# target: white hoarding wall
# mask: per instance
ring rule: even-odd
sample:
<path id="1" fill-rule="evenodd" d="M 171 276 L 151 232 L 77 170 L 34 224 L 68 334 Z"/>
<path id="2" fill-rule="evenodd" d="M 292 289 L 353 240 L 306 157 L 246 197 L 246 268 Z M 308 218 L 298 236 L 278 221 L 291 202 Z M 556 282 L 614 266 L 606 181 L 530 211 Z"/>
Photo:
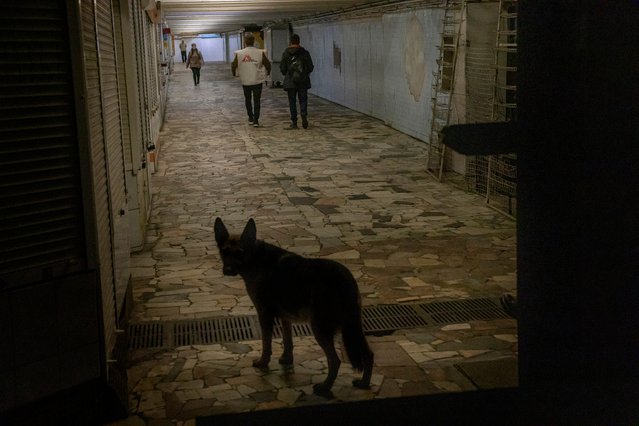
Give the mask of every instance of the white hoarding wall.
<path id="1" fill-rule="evenodd" d="M 216 37 L 194 37 L 192 38 L 183 38 L 187 44 L 187 55 L 191 48 L 191 43 L 196 43 L 198 50 L 200 50 L 204 58 L 205 62 L 223 62 L 225 59 L 224 38 Z M 181 63 L 180 43 L 182 39 L 175 38 L 174 42 L 175 50 L 174 63 Z"/>
<path id="2" fill-rule="evenodd" d="M 423 141 L 427 141 L 432 113 L 431 90 L 436 69 L 443 22 L 443 9 L 434 8 L 401 13 L 391 13 L 369 19 L 311 24 L 295 27 L 295 32 L 300 35 L 301 43 L 312 54 L 315 69 L 311 77 L 313 87 L 310 91 L 319 96 L 382 120 L 391 126 Z"/>

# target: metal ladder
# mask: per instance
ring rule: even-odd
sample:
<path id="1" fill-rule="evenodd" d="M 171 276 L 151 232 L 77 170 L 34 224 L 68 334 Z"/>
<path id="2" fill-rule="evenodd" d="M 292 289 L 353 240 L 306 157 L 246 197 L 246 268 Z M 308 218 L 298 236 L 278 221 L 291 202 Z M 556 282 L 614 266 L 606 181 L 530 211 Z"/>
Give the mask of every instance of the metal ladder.
<path id="1" fill-rule="evenodd" d="M 443 30 L 441 34 L 441 44 L 439 48 L 438 69 L 433 73 L 434 79 L 431 98 L 432 104 L 432 113 L 427 158 L 427 171 L 439 181 L 442 181 L 446 150 L 441 141 L 441 131 L 449 122 L 451 110 L 457 60 L 461 31 L 461 23 L 466 4 L 466 0 L 446 0 L 444 8 Z"/>
<path id="2" fill-rule="evenodd" d="M 495 49 L 495 59 L 494 63 L 495 71 L 495 80 L 492 116 L 493 121 L 508 121 L 513 120 L 516 112 L 516 92 L 517 88 L 513 80 L 512 75 L 517 72 L 517 67 L 514 62 L 516 57 L 517 49 L 517 0 L 500 0 Z"/>
<path id="3" fill-rule="evenodd" d="M 492 107 L 492 121 L 510 121 L 516 119 L 516 95 L 517 91 L 516 78 L 517 67 L 515 62 L 517 51 L 517 0 L 499 0 L 499 13 L 496 36 L 494 68 L 495 78 Z M 486 203 L 490 204 L 492 196 L 500 195 L 508 197 L 508 203 L 506 211 L 494 205 L 490 206 L 514 219 L 512 202 L 515 195 L 516 185 L 516 154 L 489 155 L 487 165 Z"/>

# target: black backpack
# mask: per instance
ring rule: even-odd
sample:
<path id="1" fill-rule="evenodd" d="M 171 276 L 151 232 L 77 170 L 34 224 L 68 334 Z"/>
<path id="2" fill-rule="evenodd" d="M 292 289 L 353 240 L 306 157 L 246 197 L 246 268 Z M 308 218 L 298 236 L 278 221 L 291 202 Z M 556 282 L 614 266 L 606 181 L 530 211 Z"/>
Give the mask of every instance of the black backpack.
<path id="1" fill-rule="evenodd" d="M 290 62 L 289 67 L 289 74 L 291 77 L 291 81 L 295 84 L 299 84 L 303 82 L 306 76 L 305 66 L 304 59 L 301 54 L 299 55 L 293 55 Z"/>

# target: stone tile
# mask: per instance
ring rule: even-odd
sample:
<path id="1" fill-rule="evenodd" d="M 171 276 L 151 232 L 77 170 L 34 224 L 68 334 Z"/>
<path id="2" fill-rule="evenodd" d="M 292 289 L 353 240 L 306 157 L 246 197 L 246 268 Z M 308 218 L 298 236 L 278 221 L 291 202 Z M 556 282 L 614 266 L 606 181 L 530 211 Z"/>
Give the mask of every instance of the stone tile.
<path id="1" fill-rule="evenodd" d="M 326 258 L 336 260 L 357 259 L 361 258 L 360 257 L 360 253 L 356 250 L 346 250 L 348 251 L 337 252 L 330 255 L 325 256 Z"/>
<path id="2" fill-rule="evenodd" d="M 288 406 L 286 403 L 278 400 L 273 400 L 275 401 L 269 401 L 260 403 L 256 406 L 256 410 L 269 410 L 281 408 L 284 408 Z"/>
<path id="3" fill-rule="evenodd" d="M 494 336 L 496 339 L 511 343 L 516 343 L 518 340 L 518 336 L 515 334 L 500 334 Z"/>
<path id="4" fill-rule="evenodd" d="M 301 394 L 301 392 L 290 388 L 283 388 L 278 391 L 277 396 L 278 400 L 283 402 L 288 405 L 293 405 L 297 400 Z"/>
<path id="5" fill-rule="evenodd" d="M 471 325 L 467 323 L 462 323 L 464 324 L 455 324 L 447 325 L 441 328 L 442 331 L 449 331 L 466 330 L 471 329 Z"/>
<path id="6" fill-rule="evenodd" d="M 402 280 L 407 283 L 409 287 L 422 287 L 427 286 L 427 285 L 424 281 L 417 277 L 403 277 Z"/>
<path id="7" fill-rule="evenodd" d="M 401 385 L 401 395 L 406 397 L 409 396 L 423 395 L 428 394 L 439 393 L 442 391 L 432 383 L 426 380 L 421 380 L 419 381 L 410 381 L 405 383 Z"/>
<path id="8" fill-rule="evenodd" d="M 413 363 L 413 365 L 409 367 L 390 366 L 377 368 L 376 371 L 384 376 L 385 380 L 390 377 L 397 380 L 412 381 L 419 381 L 426 380 L 427 377 L 424 371 Z"/>
<path id="9" fill-rule="evenodd" d="M 178 385 L 177 389 L 183 390 L 186 389 L 200 389 L 204 387 L 204 381 L 202 380 L 191 380 L 193 381 L 188 381 Z"/>
<path id="10" fill-rule="evenodd" d="M 384 380 L 378 392 L 377 397 L 380 398 L 388 398 L 401 397 L 402 395 L 401 389 L 399 385 L 395 379 L 388 377 L 384 379 Z"/>
<path id="11" fill-rule="evenodd" d="M 164 407 L 165 403 L 164 402 L 163 393 L 160 391 L 145 391 L 141 393 L 141 398 L 139 404 L 137 408 L 138 412 L 146 412 L 160 407 Z"/>
<path id="12" fill-rule="evenodd" d="M 498 360 L 478 362 L 468 362 L 457 365 L 480 389 L 489 389 L 509 387 L 516 387 L 518 384 L 518 369 L 517 360 L 513 358 L 503 358 Z"/>
<path id="13" fill-rule="evenodd" d="M 459 350 L 458 352 L 465 358 L 470 358 L 478 356 L 489 352 L 489 350 Z"/>
<path id="14" fill-rule="evenodd" d="M 212 393 L 212 395 L 217 401 L 224 402 L 239 399 L 243 398 L 242 397 L 242 396 L 238 391 L 234 390 L 227 390 L 223 391 L 217 392 Z"/>
<path id="15" fill-rule="evenodd" d="M 394 342 L 375 342 L 370 344 L 371 348 L 375 355 L 375 364 L 379 366 L 409 366 L 415 364 L 403 348 Z"/>
<path id="16" fill-rule="evenodd" d="M 196 410 L 203 408 L 207 408 L 213 406 L 215 400 L 211 400 L 202 399 L 198 400 L 192 400 L 187 402 L 183 405 L 182 410 L 186 412 Z"/>

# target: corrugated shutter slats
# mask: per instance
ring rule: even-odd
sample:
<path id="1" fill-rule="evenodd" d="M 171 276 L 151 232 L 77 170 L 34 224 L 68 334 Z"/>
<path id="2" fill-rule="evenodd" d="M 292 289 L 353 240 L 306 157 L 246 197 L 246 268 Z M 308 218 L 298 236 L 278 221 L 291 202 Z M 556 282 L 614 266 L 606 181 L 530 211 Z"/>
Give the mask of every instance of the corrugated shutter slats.
<path id="1" fill-rule="evenodd" d="M 3 30 L 0 34 L 0 275 L 10 287 L 26 285 L 42 278 L 46 267 L 48 276 L 65 273 L 78 268 L 85 263 L 85 245 L 77 134 L 75 126 L 75 112 L 70 65 L 70 55 L 64 2 L 47 2 L 26 0 L 4 12 L 1 19 Z"/>
<path id="2" fill-rule="evenodd" d="M 105 151 L 105 145 L 100 80 L 100 66 L 98 54 L 98 40 L 96 36 L 96 13 L 91 2 L 82 2 L 82 25 L 87 101 L 89 116 L 95 210 L 98 239 L 98 254 L 100 265 L 100 277 L 104 326 L 105 345 L 108 353 L 115 343 L 115 312 L 113 296 L 113 265 L 111 239 L 111 226 L 110 207 L 108 187 L 107 162 Z"/>

